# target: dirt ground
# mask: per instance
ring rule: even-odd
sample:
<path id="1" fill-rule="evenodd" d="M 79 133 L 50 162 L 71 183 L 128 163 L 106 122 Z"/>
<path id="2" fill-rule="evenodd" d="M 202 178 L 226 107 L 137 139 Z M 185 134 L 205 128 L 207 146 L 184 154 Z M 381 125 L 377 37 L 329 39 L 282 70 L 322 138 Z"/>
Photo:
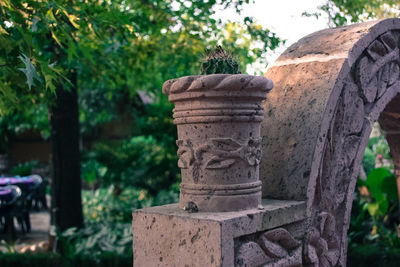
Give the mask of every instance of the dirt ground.
<path id="1" fill-rule="evenodd" d="M 32 211 L 30 215 L 31 225 L 32 230 L 28 233 L 22 234 L 20 227 L 16 220 L 14 223 L 16 231 L 16 240 L 7 243 L 12 245 L 16 251 L 20 252 L 24 252 L 28 250 L 32 251 L 43 250 L 47 247 L 49 237 L 50 217 L 49 210 L 45 211 Z M 0 240 L 5 240 L 6 237 L 2 230 L 3 230 L 0 226 Z M 0 251 L 7 252 L 7 248 L 4 244 L 0 244 Z"/>

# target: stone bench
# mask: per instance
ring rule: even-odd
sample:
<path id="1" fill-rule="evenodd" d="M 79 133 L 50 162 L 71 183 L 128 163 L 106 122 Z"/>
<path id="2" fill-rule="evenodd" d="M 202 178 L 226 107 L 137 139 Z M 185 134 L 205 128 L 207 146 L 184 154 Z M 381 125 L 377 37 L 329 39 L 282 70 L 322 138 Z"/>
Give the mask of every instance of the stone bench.
<path id="1" fill-rule="evenodd" d="M 400 19 L 387 19 L 320 31 L 304 37 L 286 50 L 266 73 L 266 77 L 274 81 L 274 87 L 268 95 L 268 99 L 263 102 L 264 114 L 261 131 L 262 141 L 262 157 L 260 165 L 260 179 L 262 183 L 262 204 L 257 208 L 228 212 L 190 212 L 182 210 L 176 204 L 139 210 L 133 212 L 134 266 L 346 266 L 347 237 L 353 194 L 363 155 L 374 122 L 378 121 L 386 133 L 397 174 L 400 174 L 400 67 L 399 45 L 400 39 Z"/>

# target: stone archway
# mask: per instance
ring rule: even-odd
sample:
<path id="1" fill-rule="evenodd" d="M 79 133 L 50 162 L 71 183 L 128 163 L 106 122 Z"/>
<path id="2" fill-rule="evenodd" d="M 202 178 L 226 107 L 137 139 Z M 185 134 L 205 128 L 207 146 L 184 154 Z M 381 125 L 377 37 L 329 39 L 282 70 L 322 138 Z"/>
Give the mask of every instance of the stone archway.
<path id="1" fill-rule="evenodd" d="M 263 183 L 263 198 L 273 198 L 285 200 L 307 200 L 307 218 L 303 242 L 303 264 L 318 266 L 346 266 L 347 237 L 353 193 L 363 154 L 374 122 L 378 120 L 384 130 L 388 131 L 388 140 L 398 173 L 400 168 L 400 94 L 400 58 L 399 53 L 400 31 L 400 19 L 388 19 L 320 31 L 304 37 L 285 51 L 265 75 L 274 81 L 275 85 L 264 105 L 265 115 L 262 132 L 263 138 L 263 156 L 260 167 L 260 178 Z"/>

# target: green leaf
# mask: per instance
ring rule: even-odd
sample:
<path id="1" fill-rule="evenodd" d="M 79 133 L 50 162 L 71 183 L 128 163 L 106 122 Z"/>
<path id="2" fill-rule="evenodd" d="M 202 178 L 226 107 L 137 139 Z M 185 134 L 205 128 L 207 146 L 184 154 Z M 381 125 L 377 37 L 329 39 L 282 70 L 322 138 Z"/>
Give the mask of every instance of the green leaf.
<path id="1" fill-rule="evenodd" d="M 380 200 L 385 197 L 382 190 L 382 185 L 384 178 L 392 176 L 392 175 L 388 169 L 381 167 L 383 168 L 377 168 L 373 170 L 369 173 L 367 177 L 366 184 L 373 197 L 377 200 Z"/>
<path id="2" fill-rule="evenodd" d="M 396 179 L 395 175 L 391 175 L 384 178 L 382 182 L 382 192 L 385 193 L 388 199 L 393 201 L 396 202 L 398 201 L 398 193 Z"/>
<path id="3" fill-rule="evenodd" d="M 71 38 L 68 42 L 68 47 L 67 51 L 68 57 L 68 63 L 71 63 L 72 59 L 77 56 L 76 46 L 72 39 Z"/>
<path id="4" fill-rule="evenodd" d="M 0 33 L 3 34 L 9 35 L 9 34 L 0 24 Z"/>
<path id="5" fill-rule="evenodd" d="M 57 74 L 51 67 L 48 63 L 43 62 L 41 65 L 41 68 L 42 74 L 44 78 L 45 83 L 45 87 L 46 89 L 52 91 L 50 92 L 55 92 L 56 87 L 55 87 L 54 83 L 57 79 Z"/>
<path id="6" fill-rule="evenodd" d="M 27 83 L 30 90 L 31 88 L 31 87 L 35 85 L 34 81 L 35 79 L 41 83 L 42 82 L 40 78 L 37 74 L 36 69 L 29 59 L 24 53 L 17 57 L 24 63 L 25 67 L 26 68 L 18 68 L 18 70 L 22 71 L 25 75 L 27 79 Z"/>
<path id="7" fill-rule="evenodd" d="M 377 203 L 369 203 L 367 206 L 368 213 L 373 217 L 376 217 L 378 215 L 379 209 L 379 204 Z"/>

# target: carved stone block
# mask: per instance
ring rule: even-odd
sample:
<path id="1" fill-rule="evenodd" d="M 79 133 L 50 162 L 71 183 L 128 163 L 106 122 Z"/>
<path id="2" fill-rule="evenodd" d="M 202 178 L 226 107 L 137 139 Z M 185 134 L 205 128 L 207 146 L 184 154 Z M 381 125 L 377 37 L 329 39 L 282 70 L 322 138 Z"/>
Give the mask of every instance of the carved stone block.
<path id="1" fill-rule="evenodd" d="M 204 212 L 190 213 L 181 209 L 175 204 L 138 210 L 133 213 L 134 261 L 135 266 L 219 266 L 233 267 L 236 255 L 241 255 L 239 262 L 249 262 L 252 254 L 258 262 L 277 262 L 281 261 L 298 262 L 301 249 L 297 250 L 300 243 L 287 231 L 283 228 L 265 232 L 266 230 L 301 221 L 306 218 L 304 202 L 293 201 L 263 200 L 263 208 L 232 212 L 217 213 L 213 212 Z M 243 248 L 238 248 L 239 241 L 246 240 L 241 237 L 256 235 L 259 233 L 264 233 L 260 240 L 261 248 L 255 247 L 256 251 L 251 250 L 252 244 L 243 245 Z"/>

